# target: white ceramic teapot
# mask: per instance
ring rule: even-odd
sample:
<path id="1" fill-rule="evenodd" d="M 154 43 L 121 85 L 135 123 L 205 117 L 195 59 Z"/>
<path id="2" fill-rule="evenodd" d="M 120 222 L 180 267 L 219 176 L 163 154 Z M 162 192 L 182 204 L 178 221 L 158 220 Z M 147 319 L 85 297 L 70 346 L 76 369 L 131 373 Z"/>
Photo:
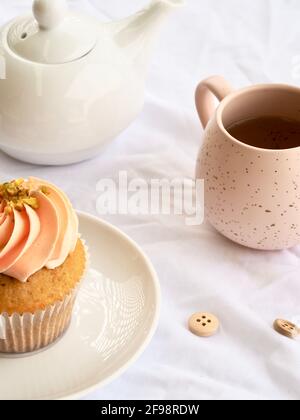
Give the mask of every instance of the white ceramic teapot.
<path id="1" fill-rule="evenodd" d="M 90 158 L 97 154 L 102 147 L 126 128 L 134 119 L 142 108 L 144 100 L 144 86 L 151 49 L 161 23 L 173 8 L 182 4 L 183 0 L 152 0 L 150 6 L 132 17 L 113 23 L 100 23 L 93 18 L 70 12 L 66 0 L 34 0 L 33 14 L 20 17 L 7 24 L 2 30 L 0 37 L 0 149 L 9 155 L 23 161 L 38 164 L 55 165 L 70 164 Z"/>

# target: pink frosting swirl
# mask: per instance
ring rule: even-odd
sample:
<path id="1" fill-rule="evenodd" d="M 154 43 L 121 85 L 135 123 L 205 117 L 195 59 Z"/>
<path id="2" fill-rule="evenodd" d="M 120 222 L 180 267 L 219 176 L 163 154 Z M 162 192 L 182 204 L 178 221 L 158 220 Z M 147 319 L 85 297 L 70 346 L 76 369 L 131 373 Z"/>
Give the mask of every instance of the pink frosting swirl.
<path id="1" fill-rule="evenodd" d="M 44 267 L 54 269 L 63 264 L 70 253 L 74 251 L 78 238 L 78 218 L 70 202 L 64 193 L 57 187 L 45 181 L 33 177 L 23 183 L 30 191 L 30 197 L 35 198 L 38 204 L 36 208 L 24 203 L 22 210 L 14 208 L 7 212 L 7 202 L 0 196 L 0 273 L 10 276 L 22 282 L 26 282 L 29 277 Z M 47 189 L 47 193 L 42 192 L 43 189 Z"/>

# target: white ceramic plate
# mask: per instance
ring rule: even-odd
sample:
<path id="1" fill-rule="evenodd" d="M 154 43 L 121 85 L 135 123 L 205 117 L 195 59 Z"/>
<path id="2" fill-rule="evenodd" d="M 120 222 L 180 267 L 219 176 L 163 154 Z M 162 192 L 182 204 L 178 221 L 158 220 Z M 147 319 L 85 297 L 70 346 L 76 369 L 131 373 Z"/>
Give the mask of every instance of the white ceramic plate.
<path id="1" fill-rule="evenodd" d="M 89 215 L 79 212 L 80 231 L 88 246 L 91 258 L 91 264 L 78 297 L 73 320 L 70 328 L 64 337 L 52 347 L 38 354 L 23 358 L 12 359 L 0 358 L 0 399 L 60 399 L 77 398 L 117 377 L 139 356 L 146 347 L 153 335 L 157 325 L 160 301 L 160 289 L 158 280 L 152 265 L 137 245 L 117 229 Z"/>

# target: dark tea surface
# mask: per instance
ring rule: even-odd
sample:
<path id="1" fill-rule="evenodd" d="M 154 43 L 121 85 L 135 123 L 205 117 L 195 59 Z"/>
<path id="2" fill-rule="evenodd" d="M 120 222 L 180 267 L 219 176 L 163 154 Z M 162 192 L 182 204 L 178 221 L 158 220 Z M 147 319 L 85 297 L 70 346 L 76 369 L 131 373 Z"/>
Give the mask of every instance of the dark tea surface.
<path id="1" fill-rule="evenodd" d="M 295 148 L 300 146 L 300 121 L 293 120 L 281 117 L 269 116 L 264 117 L 259 117 L 240 121 L 228 127 L 227 130 L 231 136 L 244 143 L 255 147 L 274 150 Z"/>

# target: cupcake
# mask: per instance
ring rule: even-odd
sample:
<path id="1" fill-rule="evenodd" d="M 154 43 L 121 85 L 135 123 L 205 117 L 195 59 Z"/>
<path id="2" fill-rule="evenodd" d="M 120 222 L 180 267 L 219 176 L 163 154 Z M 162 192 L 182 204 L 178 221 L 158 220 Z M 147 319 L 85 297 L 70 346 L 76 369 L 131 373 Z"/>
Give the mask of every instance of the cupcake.
<path id="1" fill-rule="evenodd" d="M 37 351 L 55 342 L 67 329 L 70 323 L 74 304 L 79 285 L 85 271 L 86 263 L 86 255 L 85 246 L 79 236 L 78 229 L 78 218 L 67 197 L 61 190 L 48 182 L 35 178 L 31 178 L 27 180 L 19 179 L 0 185 L 0 326 L 2 330 L 0 337 L 0 353 L 16 354 Z"/>

